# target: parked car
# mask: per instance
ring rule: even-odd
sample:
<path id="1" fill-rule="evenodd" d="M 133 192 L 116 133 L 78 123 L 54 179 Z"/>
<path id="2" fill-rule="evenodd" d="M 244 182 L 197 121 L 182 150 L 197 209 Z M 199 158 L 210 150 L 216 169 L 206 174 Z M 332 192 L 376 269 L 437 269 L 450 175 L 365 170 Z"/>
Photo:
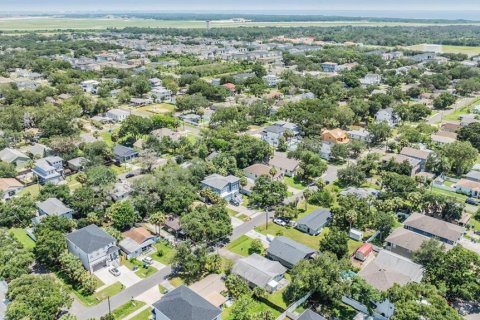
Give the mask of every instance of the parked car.
<path id="1" fill-rule="evenodd" d="M 236 199 L 232 199 L 231 198 L 230 203 L 235 206 L 240 206 L 240 202 L 239 200 L 235 198 Z"/>
<path id="2" fill-rule="evenodd" d="M 467 198 L 465 201 L 465 203 L 473 205 L 478 205 L 479 203 L 479 201 L 477 199 L 473 198 Z"/>
<path id="3" fill-rule="evenodd" d="M 287 224 L 287 222 L 280 218 L 276 218 L 272 220 L 274 221 L 273 222 L 278 225 L 283 226 L 285 227 Z"/>
<path id="4" fill-rule="evenodd" d="M 131 178 L 135 176 L 134 173 L 130 172 L 131 173 L 127 173 L 125 177 L 126 178 Z"/>
<path id="5" fill-rule="evenodd" d="M 120 276 L 121 272 L 115 267 L 113 267 L 109 269 L 109 272 L 113 275 L 117 277 Z"/>
<path id="6" fill-rule="evenodd" d="M 142 262 L 148 265 L 151 265 L 153 263 L 153 259 L 150 257 L 144 257 L 142 260 Z"/>

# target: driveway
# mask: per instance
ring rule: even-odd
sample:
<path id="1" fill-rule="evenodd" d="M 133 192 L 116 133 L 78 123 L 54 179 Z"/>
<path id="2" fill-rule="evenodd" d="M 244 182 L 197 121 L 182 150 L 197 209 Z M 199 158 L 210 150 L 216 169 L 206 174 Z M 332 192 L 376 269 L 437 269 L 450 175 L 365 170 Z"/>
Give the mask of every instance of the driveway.
<path id="1" fill-rule="evenodd" d="M 339 166 L 329 164 L 327 165 L 327 169 L 325 172 L 322 176 L 322 179 L 327 183 L 332 183 L 338 179 L 338 172 Z"/>
<path id="2" fill-rule="evenodd" d="M 105 285 L 97 289 L 97 291 L 101 291 L 104 288 L 116 282 L 120 282 L 127 288 L 133 285 L 141 280 L 136 274 L 125 266 L 117 267 L 121 274 L 117 277 L 111 274 L 108 270 L 108 268 L 103 268 L 95 272 L 94 275 L 98 277 Z"/>
<path id="3" fill-rule="evenodd" d="M 470 239 L 464 238 L 458 242 L 465 248 L 476 253 L 480 255 L 480 243 L 476 243 L 471 241 Z"/>

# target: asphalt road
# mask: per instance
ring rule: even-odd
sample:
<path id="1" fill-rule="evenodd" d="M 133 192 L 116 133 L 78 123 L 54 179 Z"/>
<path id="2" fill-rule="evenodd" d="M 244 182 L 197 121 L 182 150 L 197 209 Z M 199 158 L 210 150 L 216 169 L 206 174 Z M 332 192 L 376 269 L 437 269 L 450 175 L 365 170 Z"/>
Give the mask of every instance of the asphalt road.
<path id="1" fill-rule="evenodd" d="M 160 270 L 148 278 L 142 280 L 110 298 L 111 311 L 128 302 L 133 298 L 158 285 L 166 279 L 171 273 L 171 266 L 167 266 Z M 100 304 L 90 307 L 85 306 L 75 299 L 69 312 L 81 320 L 85 320 L 93 318 L 99 318 L 109 312 L 109 309 L 107 300 L 102 301 Z"/>
<path id="2" fill-rule="evenodd" d="M 476 98 L 476 97 L 472 98 L 463 98 L 457 101 L 450 109 L 442 110 L 436 113 L 426 120 L 428 124 L 435 124 L 441 122 L 444 117 L 452 113 L 456 110 L 461 108 L 473 102 Z"/>
<path id="3" fill-rule="evenodd" d="M 232 241 L 238 238 L 256 227 L 266 224 L 267 218 L 270 222 L 268 223 L 274 223 L 270 221 L 274 216 L 274 211 L 270 211 L 267 216 L 264 212 L 254 217 L 250 220 L 235 228 L 234 229 L 230 238 L 231 242 Z"/>

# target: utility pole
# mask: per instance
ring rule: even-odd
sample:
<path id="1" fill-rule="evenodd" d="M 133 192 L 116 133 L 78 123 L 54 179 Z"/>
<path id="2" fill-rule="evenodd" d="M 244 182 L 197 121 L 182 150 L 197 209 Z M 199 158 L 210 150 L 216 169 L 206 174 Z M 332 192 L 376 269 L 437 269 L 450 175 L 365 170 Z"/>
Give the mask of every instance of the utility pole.
<path id="1" fill-rule="evenodd" d="M 111 315 L 111 309 L 110 300 L 110 296 L 107 297 L 108 303 L 109 315 Z"/>

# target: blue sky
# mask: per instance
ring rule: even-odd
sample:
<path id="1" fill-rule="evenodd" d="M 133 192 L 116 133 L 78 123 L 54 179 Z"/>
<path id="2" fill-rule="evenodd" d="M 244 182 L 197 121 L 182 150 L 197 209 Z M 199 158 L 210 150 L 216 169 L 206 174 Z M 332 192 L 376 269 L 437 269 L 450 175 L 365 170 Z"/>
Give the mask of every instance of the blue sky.
<path id="1" fill-rule="evenodd" d="M 360 10 L 364 11 L 373 10 L 395 10 L 408 11 L 413 10 L 444 11 L 453 10 L 457 11 L 466 10 L 480 10 L 480 0 L 474 0 L 359 0 L 339 0 L 335 1 L 327 0 L 214 0 L 89 0 L 14 0 L 0 0 L 0 12 L 9 11 L 75 11 L 79 10 L 84 11 L 104 10 L 119 11 L 131 10 L 160 11 L 181 11 L 240 10 L 244 11 L 267 10 L 293 10 L 297 11 L 312 10 L 321 11 L 326 10 L 330 11 L 339 10 Z"/>
<path id="2" fill-rule="evenodd" d="M 167 0 L 51 0 L 0 0 L 0 12 L 15 11 L 94 11 L 98 10 L 107 11 L 183 11 L 187 12 L 210 11 L 282 11 L 309 11 L 313 10 L 317 13 L 323 11 L 349 10 L 370 11 L 374 10 L 379 11 L 401 10 L 406 11 L 424 10 L 431 11 L 463 11 L 480 10 L 480 0 L 474 0 L 347 0 L 236 0 L 179 0 L 175 1 Z"/>

